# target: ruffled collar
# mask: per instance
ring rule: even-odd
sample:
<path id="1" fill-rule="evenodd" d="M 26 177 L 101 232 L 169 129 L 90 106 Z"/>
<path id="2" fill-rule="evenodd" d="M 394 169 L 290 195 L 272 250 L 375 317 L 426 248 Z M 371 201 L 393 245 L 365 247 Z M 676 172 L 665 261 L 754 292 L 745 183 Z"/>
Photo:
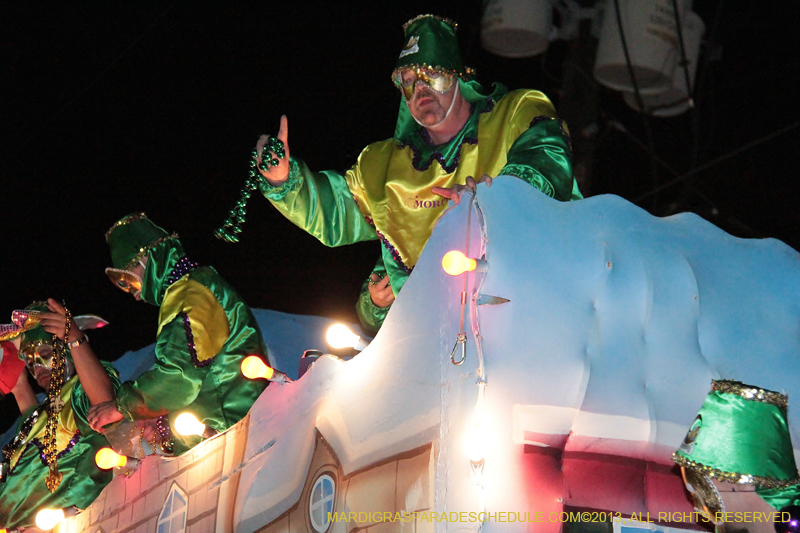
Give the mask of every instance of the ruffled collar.
<path id="1" fill-rule="evenodd" d="M 459 133 L 449 141 L 440 145 L 435 145 L 432 141 L 428 132 L 425 128 L 421 127 L 411 136 L 408 141 L 399 143 L 398 148 L 410 147 L 414 155 L 412 162 L 413 167 L 418 171 L 426 171 L 434 160 L 438 161 L 444 170 L 449 173 L 456 169 L 460 161 L 461 147 L 465 144 L 478 144 L 478 125 L 480 114 L 491 111 L 494 106 L 494 101 L 488 97 L 479 102 L 470 104 L 471 110 L 470 116 L 466 123 Z"/>

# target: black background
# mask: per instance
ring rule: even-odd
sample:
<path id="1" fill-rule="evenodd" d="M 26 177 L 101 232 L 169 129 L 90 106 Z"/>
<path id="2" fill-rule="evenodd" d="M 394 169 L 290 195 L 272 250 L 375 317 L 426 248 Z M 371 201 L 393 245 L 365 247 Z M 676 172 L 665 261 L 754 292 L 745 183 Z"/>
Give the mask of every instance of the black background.
<path id="1" fill-rule="evenodd" d="M 165 230 L 178 232 L 191 259 L 212 265 L 241 291 L 251 306 L 294 313 L 319 314 L 355 321 L 354 301 L 379 252 L 377 241 L 330 250 L 288 222 L 260 196 L 251 198 L 241 243 L 227 244 L 212 237 L 234 203 L 247 174 L 249 153 L 260 133 L 275 133 L 281 113 L 289 116 L 291 151 L 315 169 L 347 170 L 365 144 L 392 136 L 400 97 L 389 78 L 403 40 L 401 24 L 419 13 L 434 13 L 457 20 L 465 63 L 476 68 L 481 81 L 541 89 L 559 106 L 570 43 L 555 41 L 544 55 L 527 59 L 504 59 L 488 54 L 479 43 L 480 2 L 274 2 L 217 4 L 180 0 L 172 2 L 83 2 L 74 6 L 42 2 L 6 3 L 0 8 L 1 146 L 3 257 L 0 280 L 0 314 L 50 296 L 64 300 L 73 313 L 98 313 L 112 324 L 91 337 L 97 355 L 108 361 L 155 341 L 157 309 L 114 289 L 102 271 L 110 264 L 103 234 L 114 221 L 131 212 L 144 211 Z M 694 8 L 706 22 L 706 46 L 698 77 L 697 109 L 677 118 L 649 120 L 656 154 L 679 175 L 798 122 L 798 2 L 697 0 Z M 586 195 L 615 193 L 660 216 L 692 210 L 740 237 L 778 237 L 797 249 L 800 242 L 797 206 L 798 129 L 792 129 L 642 200 L 641 195 L 675 177 L 661 167 L 654 182 L 641 115 L 629 110 L 617 93 L 601 87 L 594 168 Z M 15 416 L 17 407 L 9 397 L 2 404 L 6 416 Z"/>

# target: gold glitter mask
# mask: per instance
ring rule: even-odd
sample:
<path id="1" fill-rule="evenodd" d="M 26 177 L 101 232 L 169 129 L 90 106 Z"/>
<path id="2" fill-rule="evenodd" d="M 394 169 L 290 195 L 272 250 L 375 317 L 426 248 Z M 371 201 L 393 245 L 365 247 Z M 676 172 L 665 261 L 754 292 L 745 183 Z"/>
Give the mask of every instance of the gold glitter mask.
<path id="1" fill-rule="evenodd" d="M 35 370 L 38 365 L 52 371 L 54 350 L 52 345 L 47 342 L 39 340 L 25 345 L 20 350 L 20 357 L 24 360 L 27 367 L 31 374 L 35 376 Z"/>
<path id="2" fill-rule="evenodd" d="M 716 519 L 717 515 L 721 516 L 725 511 L 725 507 L 719 492 L 710 479 L 706 476 L 688 468 L 682 467 L 681 470 L 685 486 L 692 496 L 694 505 L 696 511 L 706 514 L 707 518 L 716 525 L 720 525 L 723 522 Z"/>
<path id="3" fill-rule="evenodd" d="M 141 292 L 142 284 L 142 279 L 131 271 L 112 268 L 106 268 L 105 272 L 116 287 L 124 291 L 135 295 Z"/>
<path id="4" fill-rule="evenodd" d="M 443 74 L 435 70 L 426 68 L 416 68 L 414 69 L 404 69 L 396 72 L 394 78 L 395 83 L 402 92 L 408 101 L 413 100 L 416 84 L 421 83 L 426 85 L 436 92 L 442 94 L 447 92 L 452 86 L 454 81 L 454 77 L 449 75 Z"/>

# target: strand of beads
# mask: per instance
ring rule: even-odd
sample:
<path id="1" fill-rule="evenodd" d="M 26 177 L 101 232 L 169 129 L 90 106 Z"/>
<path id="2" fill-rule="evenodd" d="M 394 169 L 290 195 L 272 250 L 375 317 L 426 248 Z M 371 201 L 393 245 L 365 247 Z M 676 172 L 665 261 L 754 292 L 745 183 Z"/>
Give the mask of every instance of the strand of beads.
<path id="1" fill-rule="evenodd" d="M 156 428 L 161 440 L 160 445 L 163 455 L 172 455 L 174 452 L 174 439 L 166 415 L 156 418 Z"/>
<path id="2" fill-rule="evenodd" d="M 213 233 L 219 239 L 235 243 L 239 241 L 238 234 L 242 231 L 241 226 L 245 222 L 247 202 L 251 195 L 257 188 L 259 184 L 267 181 L 260 171 L 268 172 L 270 166 L 274 167 L 279 165 L 279 160 L 285 157 L 284 143 L 276 138 L 270 137 L 262 151 L 260 164 L 258 161 L 259 154 L 257 150 L 252 151 L 251 156 L 249 176 L 240 192 L 240 198 L 221 227 Z M 276 154 L 273 158 L 271 154 Z"/>
<path id="3" fill-rule="evenodd" d="M 54 348 L 53 363 L 51 378 L 47 394 L 47 413 L 48 417 L 43 440 L 44 455 L 49 468 L 49 474 L 45 481 L 47 487 L 51 493 L 55 492 L 64 476 L 58 471 L 57 458 L 58 454 L 56 436 L 59 414 L 65 403 L 60 398 L 61 391 L 65 381 L 65 372 L 67 352 L 66 342 L 68 341 L 72 317 L 70 311 L 65 309 L 66 320 L 64 337 L 65 341 L 61 341 L 55 333 L 52 340 Z"/>
<path id="4" fill-rule="evenodd" d="M 2 474 L 0 474 L 0 482 L 4 482 L 6 477 L 12 470 L 11 466 L 14 456 L 27 441 L 31 430 L 41 413 L 41 409 L 37 408 L 28 416 L 22 424 L 19 431 L 12 441 L 6 444 L 2 450 L 3 457 L 2 464 Z"/>

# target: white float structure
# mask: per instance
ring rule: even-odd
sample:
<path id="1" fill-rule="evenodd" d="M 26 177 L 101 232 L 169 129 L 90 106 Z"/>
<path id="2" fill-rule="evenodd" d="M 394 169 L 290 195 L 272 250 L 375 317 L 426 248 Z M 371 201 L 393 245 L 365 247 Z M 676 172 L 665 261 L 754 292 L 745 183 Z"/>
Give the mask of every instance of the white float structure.
<path id="1" fill-rule="evenodd" d="M 703 402 L 713 378 L 735 379 L 800 397 L 800 254 L 779 241 L 735 239 L 692 213 L 658 219 L 617 196 L 601 196 L 567 204 L 552 200 L 515 177 L 498 177 L 490 189 L 480 184 L 477 207 L 467 198 L 443 216 L 379 334 L 361 354 L 346 362 L 322 355 L 297 382 L 269 385 L 243 421 L 176 458 L 147 457 L 131 477 L 117 476 L 88 510 L 57 525 L 58 533 L 92 531 L 255 532 L 458 531 L 558 533 L 570 511 L 589 509 L 629 518 L 625 528 L 666 531 L 679 512 L 688 517 L 693 508 L 671 459 Z M 443 272 L 440 259 L 453 248 L 486 260 L 486 271 L 451 277 Z M 451 363 L 458 336 L 466 331 L 466 358 L 461 366 Z M 788 410 L 795 447 L 800 443 L 800 408 Z M 461 330 L 462 300 L 468 308 Z"/>

